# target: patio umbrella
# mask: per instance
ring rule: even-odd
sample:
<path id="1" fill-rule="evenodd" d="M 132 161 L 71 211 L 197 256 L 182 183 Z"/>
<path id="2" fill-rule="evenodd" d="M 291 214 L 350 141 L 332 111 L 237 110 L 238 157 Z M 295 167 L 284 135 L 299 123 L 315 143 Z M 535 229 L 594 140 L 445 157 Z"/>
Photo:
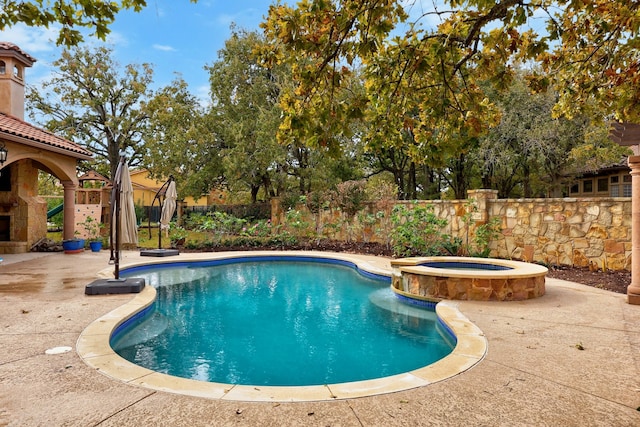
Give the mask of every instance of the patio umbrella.
<path id="1" fill-rule="evenodd" d="M 165 231 L 168 235 L 169 223 L 175 211 L 176 207 L 176 201 L 177 197 L 176 186 L 175 182 L 171 179 L 165 194 L 165 198 L 163 203 L 160 221 L 160 229 Z"/>
<path id="2" fill-rule="evenodd" d="M 137 225 L 133 195 L 133 188 L 128 167 L 125 162 L 122 170 L 120 190 L 120 233 L 120 243 L 138 244 Z"/>

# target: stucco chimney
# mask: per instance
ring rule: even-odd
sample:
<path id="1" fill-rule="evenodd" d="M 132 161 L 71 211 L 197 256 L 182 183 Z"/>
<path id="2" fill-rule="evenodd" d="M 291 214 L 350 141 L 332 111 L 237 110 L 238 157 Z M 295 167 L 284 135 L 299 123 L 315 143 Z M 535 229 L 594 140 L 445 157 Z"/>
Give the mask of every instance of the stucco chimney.
<path id="1" fill-rule="evenodd" d="M 25 67 L 31 67 L 36 60 L 13 43 L 5 42 L 0 42 L 0 112 L 16 117 L 24 121 L 25 87 Z"/>

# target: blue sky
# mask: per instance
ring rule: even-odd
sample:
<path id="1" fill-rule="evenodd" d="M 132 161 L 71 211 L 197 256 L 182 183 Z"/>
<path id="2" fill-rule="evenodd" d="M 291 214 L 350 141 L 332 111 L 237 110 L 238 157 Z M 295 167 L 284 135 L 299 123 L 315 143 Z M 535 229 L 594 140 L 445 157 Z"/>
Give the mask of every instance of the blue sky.
<path id="1" fill-rule="evenodd" d="M 106 44 L 114 49 L 114 59 L 122 66 L 129 64 L 152 63 L 154 70 L 154 87 L 161 87 L 170 83 L 178 72 L 189 85 L 190 91 L 203 99 L 207 99 L 208 87 L 208 75 L 203 67 L 214 62 L 230 33 L 230 24 L 235 23 L 239 28 L 258 31 L 260 23 L 267 14 L 272 0 L 200 0 L 195 4 L 185 0 L 148 0 L 146 8 L 140 13 L 122 12 L 117 16 Z M 50 63 L 60 57 L 61 49 L 54 44 L 56 34 L 53 29 L 31 28 L 21 25 L 0 32 L 0 40 L 15 43 L 38 60 L 34 66 L 26 71 L 27 83 L 37 86 L 39 82 L 48 78 L 54 70 Z M 84 37 L 87 44 L 103 43 L 95 39 Z"/>

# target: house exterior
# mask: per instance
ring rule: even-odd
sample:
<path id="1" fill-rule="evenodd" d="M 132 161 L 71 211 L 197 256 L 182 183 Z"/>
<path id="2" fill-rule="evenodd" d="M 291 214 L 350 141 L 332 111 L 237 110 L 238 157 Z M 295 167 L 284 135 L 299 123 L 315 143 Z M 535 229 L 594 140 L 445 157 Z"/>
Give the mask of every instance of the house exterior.
<path id="1" fill-rule="evenodd" d="M 628 163 L 628 157 L 618 163 L 598 170 L 585 173 L 576 179 L 574 183 L 569 187 L 568 197 L 632 197 L 632 176 L 630 175 L 631 169 Z M 633 151 L 632 157 L 640 155 L 640 125 L 629 123 L 619 123 L 613 122 L 609 134 L 610 139 L 620 145 L 628 147 Z"/>
<path id="2" fill-rule="evenodd" d="M 138 206 L 151 206 L 155 196 L 165 182 L 166 180 L 160 181 L 149 177 L 149 171 L 145 169 L 139 169 L 130 171 L 131 180 L 134 190 L 134 203 Z M 195 199 L 192 196 L 182 197 L 178 194 L 182 204 L 188 206 L 208 206 L 208 198 L 205 196 Z"/>
<path id="3" fill-rule="evenodd" d="M 38 171 L 42 170 L 53 175 L 59 179 L 64 189 L 63 228 L 63 238 L 72 239 L 75 231 L 75 193 L 79 183 L 76 171 L 77 161 L 91 159 L 91 153 L 74 143 L 24 121 L 25 70 L 37 60 L 11 42 L 0 42 L 0 150 L 6 150 L 6 160 L 0 164 L 0 253 L 24 253 L 46 236 L 47 228 L 47 207 L 45 199 L 38 196 Z"/>
<path id="4" fill-rule="evenodd" d="M 597 171 L 586 173 L 576 179 L 574 183 L 569 188 L 568 197 L 631 197 L 632 191 L 630 169 L 625 161 L 620 164 L 600 169 Z"/>

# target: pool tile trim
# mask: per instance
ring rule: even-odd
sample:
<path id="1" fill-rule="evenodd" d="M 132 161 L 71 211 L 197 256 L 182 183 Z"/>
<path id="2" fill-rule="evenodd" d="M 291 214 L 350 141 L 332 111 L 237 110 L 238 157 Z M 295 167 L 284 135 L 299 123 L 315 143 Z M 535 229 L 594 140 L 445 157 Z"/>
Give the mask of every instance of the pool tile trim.
<path id="1" fill-rule="evenodd" d="M 156 291 L 151 285 L 146 287 L 130 301 L 99 318 L 86 327 L 80 335 L 76 344 L 77 353 L 86 364 L 106 376 L 132 385 L 165 392 L 204 398 L 237 401 L 302 402 L 347 399 L 397 392 L 425 386 L 456 376 L 473 367 L 483 359 L 487 351 L 487 341 L 482 331 L 460 312 L 456 303 L 451 301 L 442 301 L 436 304 L 436 312 L 441 322 L 455 335 L 457 342 L 451 354 L 432 364 L 406 373 L 371 380 L 316 386 L 272 387 L 213 383 L 171 376 L 153 371 L 134 364 L 117 355 L 109 345 L 110 337 L 125 321 L 143 312 L 155 302 Z M 180 261 L 213 260 L 250 257 L 286 256 L 322 258 L 352 263 L 361 271 L 376 275 L 391 276 L 391 268 L 387 259 L 379 258 L 380 262 L 371 262 L 371 257 L 364 258 L 353 255 L 306 252 L 262 251 L 249 253 L 243 252 L 221 255 L 211 254 L 183 254 Z M 128 264 L 122 268 L 153 264 L 172 263 L 176 260 L 150 259 Z M 99 273 L 103 277 L 109 277 L 113 270 L 106 269 Z"/>

